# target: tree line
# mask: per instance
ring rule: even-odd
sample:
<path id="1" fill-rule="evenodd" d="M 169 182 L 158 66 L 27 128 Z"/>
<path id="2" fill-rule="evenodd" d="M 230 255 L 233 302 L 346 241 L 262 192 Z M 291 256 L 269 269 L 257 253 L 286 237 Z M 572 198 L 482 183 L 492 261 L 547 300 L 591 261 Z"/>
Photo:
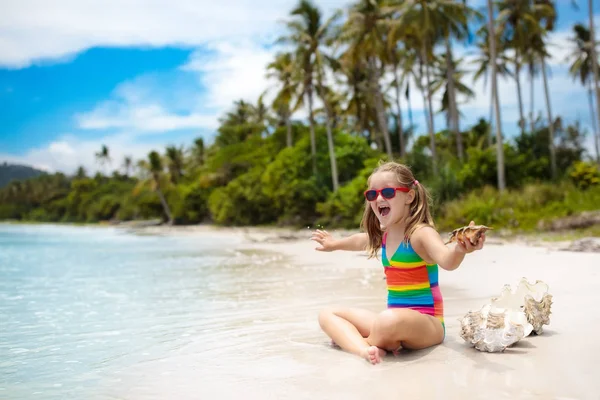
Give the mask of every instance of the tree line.
<path id="1" fill-rule="evenodd" d="M 538 219 L 593 207 L 600 182 L 597 124 L 593 124 L 596 155 L 587 155 L 583 145 L 586 134 L 577 123 L 567 124 L 552 112 L 547 70 L 548 36 L 556 26 L 557 14 L 553 1 L 519 0 L 488 1 L 488 10 L 475 10 L 465 1 L 407 1 L 360 0 L 326 18 L 311 1 L 302 0 L 289 12 L 285 33 L 277 42 L 281 50 L 264 71 L 275 84 L 273 100 L 267 103 L 263 93 L 254 104 L 240 99 L 221 118 L 213 142 L 207 145 L 201 136 L 188 146 L 168 146 L 163 152 L 153 151 L 142 161 L 126 157 L 120 166 L 113 164 L 108 146 L 103 146 L 95 156 L 103 172 L 90 177 L 82 166 L 72 177 L 59 173 L 21 182 L 14 182 L 0 191 L 0 218 L 72 222 L 161 218 L 170 223 L 196 223 L 206 221 L 230 225 L 272 224 L 356 226 L 364 200 L 361 196 L 369 173 L 380 159 L 396 159 L 411 166 L 421 181 L 431 188 L 439 220 L 456 223 L 469 212 L 500 225 L 514 225 L 519 208 L 536 207 Z M 589 112 L 594 122 L 600 115 L 595 82 L 598 66 L 592 29 L 576 23 L 571 36 L 570 74 L 589 90 Z M 468 128 L 461 125 L 461 105 L 475 94 L 466 80 L 469 68 L 463 59 L 454 57 L 456 44 L 473 39 L 477 57 L 472 68 L 474 79 L 489 79 L 491 113 Z M 499 74 L 516 82 L 519 111 L 519 133 L 510 141 L 503 134 L 498 84 Z M 544 83 L 545 117 L 535 114 L 532 88 L 528 116 L 524 109 L 521 74 L 526 69 L 531 84 L 538 74 Z M 532 184 L 547 208 L 525 201 L 505 206 L 513 211 L 491 210 L 485 200 L 509 195 L 515 198 Z M 418 134 L 410 105 L 413 96 L 422 97 L 427 131 Z M 435 113 L 444 113 L 446 127 L 435 127 Z M 562 199 L 547 190 L 558 182 L 562 186 Z M 577 199 L 571 208 L 564 199 L 575 192 Z M 306 119 L 298 117 L 302 109 L 308 113 Z M 439 93 L 440 103 L 434 105 L 434 96 Z M 471 205 L 483 200 L 478 211 Z M 555 203 L 561 201 L 564 207 L 557 211 Z M 403 121 L 403 110 L 408 111 L 408 121 Z M 471 199 L 469 208 L 461 199 Z"/>

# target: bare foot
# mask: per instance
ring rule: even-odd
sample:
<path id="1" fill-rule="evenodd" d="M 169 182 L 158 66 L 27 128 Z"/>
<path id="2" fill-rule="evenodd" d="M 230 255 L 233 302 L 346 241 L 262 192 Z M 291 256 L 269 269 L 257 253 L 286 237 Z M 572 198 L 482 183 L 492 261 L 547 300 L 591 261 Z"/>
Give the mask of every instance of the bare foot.
<path id="1" fill-rule="evenodd" d="M 375 346 L 371 346 L 363 350 L 362 355 L 366 360 L 370 362 L 374 365 L 380 363 L 382 358 L 386 355 L 386 351 Z"/>

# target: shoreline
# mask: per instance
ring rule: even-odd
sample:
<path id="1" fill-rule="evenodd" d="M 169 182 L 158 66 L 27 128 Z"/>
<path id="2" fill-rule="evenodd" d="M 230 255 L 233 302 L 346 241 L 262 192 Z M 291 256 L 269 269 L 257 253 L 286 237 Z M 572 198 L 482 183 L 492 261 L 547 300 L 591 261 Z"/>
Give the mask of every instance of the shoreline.
<path id="1" fill-rule="evenodd" d="M 277 243 L 292 243 L 310 239 L 311 233 L 316 227 L 308 226 L 304 228 L 280 226 L 222 226 L 214 224 L 174 225 L 160 224 L 153 220 L 147 221 L 132 221 L 117 223 L 106 222 L 88 223 L 54 222 L 14 221 L 0 221 L 0 225 L 16 225 L 31 226 L 36 225 L 51 226 L 111 228 L 134 234 L 147 235 L 192 236 L 199 237 L 213 233 L 235 236 L 242 239 L 246 244 Z M 487 235 L 486 244 L 509 245 L 520 245 L 565 251 L 588 252 L 600 253 L 600 236 L 587 235 L 585 230 L 574 229 L 555 232 L 542 232 L 538 233 L 520 232 L 513 233 L 502 229 L 495 231 L 489 231 Z M 361 231 L 358 229 L 331 228 L 327 230 L 333 235 L 339 237 L 347 236 Z M 449 232 L 439 231 L 442 238 L 446 238 Z"/>

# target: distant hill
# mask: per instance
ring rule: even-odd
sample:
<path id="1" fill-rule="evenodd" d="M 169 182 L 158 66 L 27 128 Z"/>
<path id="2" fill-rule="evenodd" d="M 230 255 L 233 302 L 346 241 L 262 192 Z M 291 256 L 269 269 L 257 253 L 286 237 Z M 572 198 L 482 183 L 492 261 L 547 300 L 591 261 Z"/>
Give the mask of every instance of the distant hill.
<path id="1" fill-rule="evenodd" d="M 40 175 L 45 174 L 45 172 L 34 168 L 29 166 L 21 165 L 9 164 L 5 162 L 0 164 L 0 188 L 6 186 L 10 181 L 15 180 L 22 180 L 39 176 Z"/>

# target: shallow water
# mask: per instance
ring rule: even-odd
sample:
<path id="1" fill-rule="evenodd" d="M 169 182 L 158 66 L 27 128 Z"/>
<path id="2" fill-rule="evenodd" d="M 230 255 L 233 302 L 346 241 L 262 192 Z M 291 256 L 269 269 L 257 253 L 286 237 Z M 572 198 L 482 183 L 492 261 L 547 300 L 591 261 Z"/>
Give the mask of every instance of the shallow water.
<path id="1" fill-rule="evenodd" d="M 528 248 L 493 247 L 469 257 L 457 272 L 440 271 L 447 335 L 443 345 L 386 359 L 376 367 L 359 358 L 333 349 L 317 323 L 318 310 L 331 304 L 354 305 L 377 311 L 385 307 L 385 283 L 380 261 L 345 252 L 317 253 L 310 242 L 249 247 L 229 232 L 188 236 L 137 236 L 112 228 L 0 225 L 0 399 L 216 399 L 227 398 L 266 399 L 359 399 L 382 398 L 458 399 L 551 399 L 597 399 L 598 387 L 594 365 L 600 348 L 591 333 L 600 321 L 585 311 L 597 301 L 598 256 Z M 468 347 L 460 337 L 458 318 L 498 293 L 503 284 L 514 282 L 523 275 L 548 282 L 555 297 L 551 324 L 542 336 L 527 338 L 503 353 L 486 354 Z M 561 266 L 577 265 L 585 281 Z M 289 256 L 273 252 L 275 247 Z"/>
<path id="2" fill-rule="evenodd" d="M 258 391 L 271 380 L 296 376 L 306 370 L 300 362 L 281 356 L 290 350 L 308 348 L 318 353 L 327 343 L 316 327 L 316 314 L 330 299 L 311 296 L 332 283 L 317 277 L 322 274 L 310 267 L 297 267 L 276 252 L 237 250 L 239 243 L 230 237 L 208 236 L 199 237 L 137 236 L 112 228 L 20 225 L 0 225 L 0 399 L 35 398 L 52 399 L 73 398 L 162 398 L 172 390 L 180 391 L 178 396 L 201 394 L 217 396 L 228 390 L 233 394 L 248 394 L 249 386 Z M 369 278 L 371 273 L 357 270 L 357 278 Z"/>

